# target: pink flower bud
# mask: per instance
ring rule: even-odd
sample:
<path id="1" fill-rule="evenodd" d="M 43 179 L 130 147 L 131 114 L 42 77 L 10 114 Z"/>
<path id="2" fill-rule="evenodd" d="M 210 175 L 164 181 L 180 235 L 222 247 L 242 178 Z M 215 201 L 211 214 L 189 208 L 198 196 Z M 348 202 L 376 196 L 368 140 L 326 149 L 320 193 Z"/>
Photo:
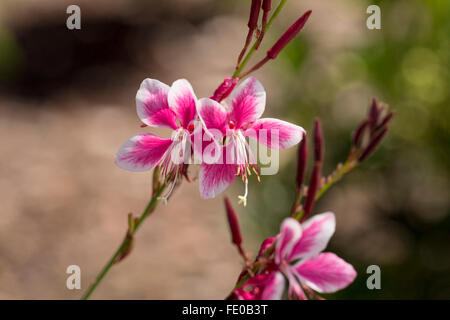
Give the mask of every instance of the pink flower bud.
<path id="1" fill-rule="evenodd" d="M 309 17 L 312 11 L 310 10 L 305 13 L 293 24 L 289 27 L 274 45 L 271 49 L 268 50 L 267 55 L 270 59 L 275 59 L 278 54 L 298 33 L 302 29 Z"/>
<path id="2" fill-rule="evenodd" d="M 218 88 L 214 91 L 214 94 L 210 98 L 218 102 L 219 102 L 226 98 L 232 91 L 238 82 L 240 78 L 225 78 Z"/>

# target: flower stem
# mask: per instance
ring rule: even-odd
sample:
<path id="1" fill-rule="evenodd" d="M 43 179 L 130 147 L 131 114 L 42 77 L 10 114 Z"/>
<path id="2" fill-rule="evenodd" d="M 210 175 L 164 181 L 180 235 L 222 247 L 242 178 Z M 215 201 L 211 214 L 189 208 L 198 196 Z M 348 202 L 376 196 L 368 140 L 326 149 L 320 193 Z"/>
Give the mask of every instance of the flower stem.
<path id="1" fill-rule="evenodd" d="M 154 210 L 158 203 L 158 198 L 162 193 L 167 185 L 162 184 L 154 193 L 150 201 L 145 209 L 142 213 L 140 217 L 136 221 L 133 230 L 129 231 L 111 258 L 106 264 L 98 275 L 94 283 L 92 283 L 81 299 L 83 300 L 87 300 L 95 290 L 102 280 L 117 261 L 122 254 L 129 246 L 132 240 L 132 236 L 135 234 L 142 223 Z"/>
<path id="2" fill-rule="evenodd" d="M 347 160 L 341 168 L 334 174 L 330 180 L 317 191 L 317 193 L 315 197 L 315 201 L 317 201 L 326 191 L 343 177 L 343 176 L 354 168 L 355 168 L 358 163 L 357 161 L 353 160 Z M 302 218 L 304 214 L 304 210 L 300 210 L 294 218 L 298 220 L 302 219 Z"/>
<path id="3" fill-rule="evenodd" d="M 255 41 L 255 42 L 242 61 L 240 65 L 235 71 L 232 76 L 232 78 L 234 78 L 238 77 L 242 70 L 246 65 L 256 50 L 258 46 L 258 41 Z M 272 15 L 267 23 L 265 30 L 265 34 L 269 30 L 273 22 L 287 1 L 288 0 L 281 0 L 279 4 Z"/>

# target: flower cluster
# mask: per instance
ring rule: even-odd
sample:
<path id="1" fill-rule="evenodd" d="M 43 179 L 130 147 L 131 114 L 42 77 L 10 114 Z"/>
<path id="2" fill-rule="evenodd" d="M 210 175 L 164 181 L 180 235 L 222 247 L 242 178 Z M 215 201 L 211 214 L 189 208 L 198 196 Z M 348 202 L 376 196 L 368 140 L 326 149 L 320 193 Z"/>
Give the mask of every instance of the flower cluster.
<path id="1" fill-rule="evenodd" d="M 134 136 L 121 147 L 116 156 L 116 162 L 120 167 L 132 171 L 145 171 L 160 166 L 162 178 L 172 180 L 172 190 L 185 166 L 194 161 L 194 156 L 201 160 L 201 166 L 199 176 L 200 193 L 203 198 L 213 198 L 222 192 L 232 183 L 236 176 L 240 176 L 245 184 L 245 194 L 239 198 L 246 205 L 248 177 L 252 172 L 259 177 L 256 159 L 246 139 L 251 138 L 272 149 L 283 149 L 291 147 L 300 142 L 304 133 L 303 128 L 284 121 L 272 118 L 261 118 L 266 105 L 266 93 L 261 83 L 255 77 L 249 77 L 230 92 L 228 102 L 221 103 L 211 98 L 197 98 L 189 82 L 183 79 L 175 81 L 171 87 L 157 80 L 147 79 L 143 81 L 136 96 L 137 114 L 145 126 L 166 127 L 173 130 L 172 138 L 162 138 L 149 133 L 142 133 Z"/>

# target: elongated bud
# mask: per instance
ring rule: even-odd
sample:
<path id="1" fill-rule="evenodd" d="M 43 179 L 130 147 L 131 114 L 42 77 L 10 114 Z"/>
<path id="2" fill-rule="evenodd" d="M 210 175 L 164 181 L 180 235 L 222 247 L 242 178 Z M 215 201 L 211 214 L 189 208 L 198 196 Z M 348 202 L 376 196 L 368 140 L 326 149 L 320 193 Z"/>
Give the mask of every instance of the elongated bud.
<path id="1" fill-rule="evenodd" d="M 299 146 L 298 152 L 297 167 L 296 183 L 297 191 L 301 189 L 304 179 L 306 169 L 307 161 L 307 146 L 306 135 L 304 131 L 303 134 L 302 140 Z"/>
<path id="2" fill-rule="evenodd" d="M 375 128 L 375 132 L 376 131 L 386 126 L 390 121 L 395 114 L 395 113 L 396 112 L 392 111 L 382 118 L 381 123 Z"/>
<path id="3" fill-rule="evenodd" d="M 239 225 L 238 219 L 236 213 L 232 207 L 228 197 L 226 197 L 225 200 L 225 204 L 227 217 L 232 237 L 232 242 L 237 245 L 238 245 L 239 247 L 242 242 L 242 238 Z"/>
<path id="4" fill-rule="evenodd" d="M 364 151 L 358 159 L 359 162 L 363 161 L 373 153 L 384 137 L 388 131 L 390 127 L 386 127 L 373 139 L 372 140 Z"/>
<path id="5" fill-rule="evenodd" d="M 378 102 L 376 98 L 373 98 L 372 101 L 371 108 L 370 108 L 368 117 L 372 133 L 378 123 L 379 113 L 379 107 Z"/>
<path id="6" fill-rule="evenodd" d="M 253 32 L 256 29 L 260 11 L 261 7 L 261 0 L 252 0 L 250 14 L 248 24 L 249 29 Z"/>
<path id="7" fill-rule="evenodd" d="M 268 14 L 271 9 L 271 0 L 263 0 L 262 7 L 263 14 L 262 16 L 262 20 L 261 24 L 262 24 L 261 28 L 261 32 L 258 38 L 255 48 L 257 50 L 259 47 L 264 37 L 266 29 L 267 23 Z"/>
<path id="8" fill-rule="evenodd" d="M 320 121 L 317 117 L 315 120 L 314 131 L 314 141 L 315 161 L 318 162 L 322 162 L 323 158 L 323 136 Z"/>
<path id="9" fill-rule="evenodd" d="M 213 96 L 209 97 L 212 99 L 218 102 L 219 102 L 226 98 L 232 91 L 238 82 L 240 78 L 225 78 L 221 84 L 219 86 L 214 92 Z"/>
<path id="10" fill-rule="evenodd" d="M 307 194 L 304 205 L 304 210 L 305 214 L 303 215 L 302 220 L 304 220 L 312 211 L 315 202 L 315 198 L 318 190 L 320 186 L 321 176 L 321 172 L 323 156 L 323 136 L 321 128 L 320 120 L 316 117 L 314 125 L 314 149 L 315 163 L 313 171 L 311 175 Z"/>
<path id="11" fill-rule="evenodd" d="M 369 123 L 369 122 L 370 121 L 366 120 L 360 124 L 355 130 L 353 134 L 352 143 L 354 147 L 357 147 L 360 141 L 363 134 Z"/>
<path id="12" fill-rule="evenodd" d="M 305 200 L 304 206 L 304 210 L 305 214 L 303 215 L 302 220 L 304 220 L 312 211 L 314 205 L 315 199 L 320 182 L 321 174 L 321 164 L 320 162 L 316 162 L 312 173 L 311 176 L 308 188 L 307 196 Z"/>
<path id="13" fill-rule="evenodd" d="M 257 26 L 259 15 L 259 13 L 261 9 L 261 0 L 252 0 L 248 25 L 249 30 L 247 36 L 244 46 L 239 55 L 236 67 L 237 70 L 238 68 L 240 63 L 252 39 L 253 33 Z"/>
<path id="14" fill-rule="evenodd" d="M 271 49 L 268 50 L 267 55 L 270 59 L 275 59 L 278 54 L 298 33 L 302 29 L 309 17 L 312 11 L 310 10 L 305 13 L 285 31 L 285 32 L 274 45 Z"/>

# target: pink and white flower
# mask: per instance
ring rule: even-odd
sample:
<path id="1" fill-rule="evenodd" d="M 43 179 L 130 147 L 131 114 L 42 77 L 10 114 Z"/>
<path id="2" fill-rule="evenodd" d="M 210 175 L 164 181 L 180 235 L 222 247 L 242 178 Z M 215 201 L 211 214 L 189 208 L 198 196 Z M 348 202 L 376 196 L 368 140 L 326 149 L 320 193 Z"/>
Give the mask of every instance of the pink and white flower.
<path id="1" fill-rule="evenodd" d="M 248 176 L 253 170 L 259 178 L 256 162 L 245 138 L 250 137 L 255 139 L 260 143 L 270 148 L 282 150 L 293 146 L 301 141 L 304 129 L 296 125 L 281 120 L 270 118 L 260 118 L 264 111 L 266 100 L 266 93 L 261 83 L 255 77 L 250 77 L 231 92 L 229 99 L 229 107 L 209 98 L 199 99 L 197 108 L 198 114 L 207 132 L 214 131 L 213 135 L 222 146 L 222 154 L 227 160 L 223 163 L 207 163 L 203 161 L 199 175 L 200 191 L 202 198 L 213 198 L 226 189 L 234 180 L 237 175 L 242 177 L 246 187 L 244 196 L 239 197 L 245 206 L 248 189 Z"/>
<path id="2" fill-rule="evenodd" d="M 178 176 L 182 170 L 185 157 L 190 155 L 191 148 L 190 144 L 197 117 L 197 99 L 189 82 L 185 79 L 181 79 L 174 82 L 171 87 L 157 80 L 151 79 L 145 79 L 141 84 L 136 96 L 137 114 L 145 126 L 173 128 L 172 138 L 168 139 L 159 137 L 150 133 L 144 133 L 138 134 L 129 139 L 119 150 L 116 155 L 116 163 L 119 167 L 131 171 L 145 171 L 150 170 L 160 165 L 163 178 L 169 177 L 173 178 L 172 189 L 175 184 Z"/>
<path id="3" fill-rule="evenodd" d="M 270 240 L 261 251 L 265 251 L 273 247 L 274 252 L 273 257 L 270 259 L 264 272 L 259 275 L 249 279 L 240 289 L 235 290 L 234 294 L 238 299 L 281 299 L 286 285 L 285 278 L 288 283 L 288 298 L 307 299 L 303 289 L 314 290 L 320 293 L 331 293 L 344 288 L 354 281 L 356 274 L 354 267 L 333 253 L 323 252 L 335 230 L 335 217 L 333 213 L 327 212 L 313 217 L 301 224 L 293 218 L 286 218 L 283 222 L 279 233 L 276 238 L 274 246 Z"/>

